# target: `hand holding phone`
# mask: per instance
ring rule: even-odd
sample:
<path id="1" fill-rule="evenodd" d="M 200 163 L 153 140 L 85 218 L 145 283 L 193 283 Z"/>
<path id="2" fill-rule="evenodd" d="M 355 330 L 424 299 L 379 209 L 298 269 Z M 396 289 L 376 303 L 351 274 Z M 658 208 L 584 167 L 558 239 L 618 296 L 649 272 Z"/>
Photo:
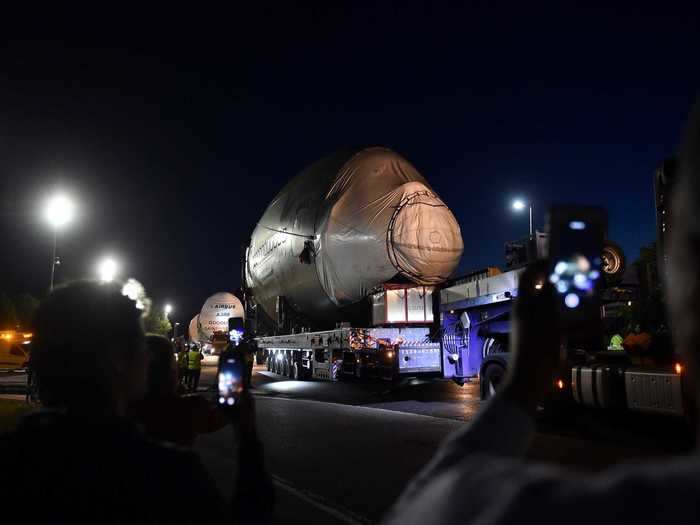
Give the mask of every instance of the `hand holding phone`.
<path id="1" fill-rule="evenodd" d="M 549 216 L 549 264 L 548 279 L 555 289 L 557 294 L 563 336 L 569 346 L 594 347 L 602 340 L 602 324 L 600 310 L 599 294 L 602 281 L 602 260 L 603 244 L 607 227 L 607 216 L 604 209 L 591 207 L 572 207 L 552 207 Z"/>
<path id="2" fill-rule="evenodd" d="M 234 350 L 232 351 L 225 351 L 220 357 L 219 369 L 217 378 L 218 388 L 218 405 L 224 407 L 232 407 L 237 406 L 243 393 L 244 387 L 244 363 L 243 356 Z"/>

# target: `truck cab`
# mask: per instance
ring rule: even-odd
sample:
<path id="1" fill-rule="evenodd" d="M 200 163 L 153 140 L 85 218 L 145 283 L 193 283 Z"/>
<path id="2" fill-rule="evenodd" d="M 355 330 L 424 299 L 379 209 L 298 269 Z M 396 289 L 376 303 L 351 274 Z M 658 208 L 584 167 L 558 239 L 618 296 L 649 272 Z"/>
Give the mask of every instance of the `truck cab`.
<path id="1" fill-rule="evenodd" d="M 682 374 L 684 365 L 674 358 L 669 344 L 664 345 L 658 336 L 653 339 L 655 346 L 643 352 L 635 351 L 626 337 L 623 349 L 612 349 L 601 341 L 600 348 L 566 348 L 566 361 L 553 379 L 553 383 L 549 401 L 573 403 L 590 407 L 650 412 L 679 416 L 685 415 Z M 479 378 L 481 398 L 485 400 L 493 396 L 506 374 L 510 361 L 508 348 L 513 300 L 518 297 L 518 282 L 522 268 L 501 273 L 494 269 L 488 269 L 470 275 L 443 288 L 440 297 L 441 340 L 444 376 L 461 384 L 471 379 Z M 601 295 L 601 313 L 605 325 L 609 326 L 623 318 L 623 310 L 639 300 L 632 289 L 617 285 L 606 288 Z M 614 270 L 619 271 L 619 258 Z"/>

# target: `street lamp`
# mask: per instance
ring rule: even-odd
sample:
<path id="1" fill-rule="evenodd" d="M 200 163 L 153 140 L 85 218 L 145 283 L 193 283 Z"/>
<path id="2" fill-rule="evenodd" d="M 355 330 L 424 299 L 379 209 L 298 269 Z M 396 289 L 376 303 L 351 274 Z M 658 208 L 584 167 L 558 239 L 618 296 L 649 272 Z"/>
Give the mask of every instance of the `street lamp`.
<path id="1" fill-rule="evenodd" d="M 171 304 L 166 304 L 164 308 L 164 312 L 166 316 L 166 317 L 171 313 L 173 309 Z"/>
<path id="2" fill-rule="evenodd" d="M 57 234 L 58 230 L 64 228 L 67 224 L 71 222 L 74 216 L 75 209 L 72 200 L 65 195 L 60 193 L 54 195 L 48 199 L 45 206 L 44 215 L 46 220 L 53 229 L 53 250 L 51 274 L 50 287 L 52 291 L 54 284 L 55 266 L 61 262 L 56 257 Z"/>
<path id="3" fill-rule="evenodd" d="M 532 214 L 532 210 L 533 208 L 531 203 L 527 205 L 522 199 L 517 199 L 513 201 L 512 206 L 513 210 L 517 212 L 523 211 L 527 206 L 529 209 L 529 235 L 531 239 L 533 235 Z"/>
<path id="4" fill-rule="evenodd" d="M 174 339 L 177 338 L 177 328 L 180 324 L 179 322 L 175 322 L 173 326 L 173 337 Z"/>
<path id="5" fill-rule="evenodd" d="M 113 281 L 117 273 L 118 266 L 115 260 L 109 257 L 102 259 L 98 265 L 98 274 L 101 282 L 109 282 Z"/>

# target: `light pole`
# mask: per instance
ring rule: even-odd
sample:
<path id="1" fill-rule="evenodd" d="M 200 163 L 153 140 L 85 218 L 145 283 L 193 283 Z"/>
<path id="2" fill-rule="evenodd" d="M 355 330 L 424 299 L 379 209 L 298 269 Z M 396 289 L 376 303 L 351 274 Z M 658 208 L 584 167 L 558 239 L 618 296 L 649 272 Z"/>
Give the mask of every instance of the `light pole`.
<path id="1" fill-rule="evenodd" d="M 50 287 L 50 291 L 53 290 L 55 273 L 55 266 L 61 262 L 57 260 L 56 252 L 57 250 L 57 236 L 58 230 L 63 228 L 73 219 L 74 213 L 74 207 L 73 203 L 68 197 L 63 194 L 56 194 L 47 200 L 45 210 L 45 218 L 53 230 L 53 240 L 52 261 Z"/>
<path id="2" fill-rule="evenodd" d="M 115 260 L 109 257 L 105 257 L 98 265 L 98 273 L 100 281 L 105 282 L 109 282 L 113 281 L 116 275 L 118 270 L 118 266 Z"/>
<path id="3" fill-rule="evenodd" d="M 180 323 L 179 322 L 175 322 L 173 326 L 173 338 L 176 339 L 177 337 L 177 327 L 178 327 Z"/>
<path id="4" fill-rule="evenodd" d="M 523 211 L 527 206 L 529 209 L 529 235 L 531 239 L 533 236 L 533 232 L 532 213 L 533 207 L 531 203 L 527 204 L 522 200 L 516 199 L 512 204 L 512 208 L 517 212 Z"/>

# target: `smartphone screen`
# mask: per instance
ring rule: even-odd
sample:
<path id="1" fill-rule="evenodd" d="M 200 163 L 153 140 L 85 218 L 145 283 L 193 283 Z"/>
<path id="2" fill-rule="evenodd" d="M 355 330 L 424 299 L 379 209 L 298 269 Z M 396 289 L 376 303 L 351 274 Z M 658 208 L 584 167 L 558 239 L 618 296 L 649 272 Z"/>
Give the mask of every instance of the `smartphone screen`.
<path id="1" fill-rule="evenodd" d="M 243 389 L 243 361 L 237 353 L 231 352 L 221 356 L 221 361 L 219 366 L 218 381 L 218 404 L 225 406 L 234 406 L 240 398 L 241 393 Z"/>
<path id="2" fill-rule="evenodd" d="M 557 291 L 561 320 L 569 342 L 580 343 L 596 343 L 599 334 L 602 338 L 602 326 L 600 312 L 599 292 L 602 281 L 602 259 L 603 243 L 607 227 L 607 216 L 604 209 L 590 207 L 555 207 L 550 210 L 549 219 L 549 280 Z"/>

